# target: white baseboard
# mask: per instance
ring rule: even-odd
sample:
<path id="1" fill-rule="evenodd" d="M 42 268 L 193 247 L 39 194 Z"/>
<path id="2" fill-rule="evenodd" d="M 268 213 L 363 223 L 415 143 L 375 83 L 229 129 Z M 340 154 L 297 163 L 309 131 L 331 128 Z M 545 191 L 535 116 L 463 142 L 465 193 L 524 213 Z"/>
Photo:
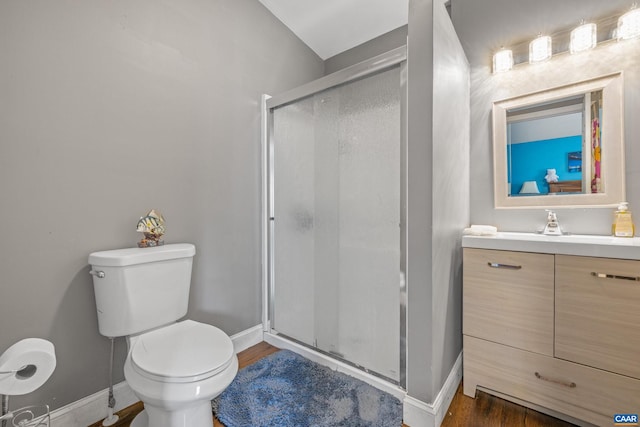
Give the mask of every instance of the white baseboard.
<path id="1" fill-rule="evenodd" d="M 404 404 L 404 423 L 411 427 L 440 427 L 462 377 L 462 353 L 457 359 L 443 387 L 437 396 L 433 404 L 427 404 L 406 394 L 404 390 L 399 387 L 351 366 L 316 352 L 305 347 L 269 333 L 264 333 L 261 324 L 231 336 L 235 351 L 240 352 L 264 340 L 277 347 L 293 351 L 310 360 L 357 378 L 402 400 Z M 105 389 L 51 412 L 52 426 L 77 427 L 86 427 L 98 421 L 107 417 L 108 389 Z M 116 400 L 116 412 L 140 401 L 125 381 L 114 385 L 114 393 Z"/>
<path id="2" fill-rule="evenodd" d="M 51 423 L 53 426 L 76 427 L 86 427 L 94 423 L 107 417 L 108 388 L 55 410 L 51 414 Z M 262 325 L 258 325 L 234 335 L 231 338 L 233 342 L 235 352 L 237 353 L 263 341 L 263 334 Z M 138 402 L 139 398 L 134 393 L 125 381 L 114 385 L 114 396 L 116 400 L 115 412 L 119 411 Z"/>
<path id="3" fill-rule="evenodd" d="M 403 401 L 403 423 L 411 427 L 435 427 L 435 410 L 431 405 L 407 395 Z"/>
<path id="4" fill-rule="evenodd" d="M 319 364 L 341 372 L 358 379 L 392 395 L 402 401 L 405 397 L 407 393 L 403 389 L 380 378 L 367 373 L 347 364 L 334 359 L 330 357 L 314 351 L 306 347 L 288 340 L 272 333 L 264 333 L 264 341 L 279 348 L 289 350 L 302 356 L 307 359 Z"/>
<path id="5" fill-rule="evenodd" d="M 247 349 L 263 341 L 263 328 L 262 323 L 253 327 L 243 331 L 231 336 L 234 346 L 235 353 L 238 353 Z"/>
<path id="6" fill-rule="evenodd" d="M 76 427 L 85 427 L 107 417 L 108 389 L 105 389 L 53 411 L 51 414 L 51 422 L 52 426 Z M 125 381 L 114 385 L 114 395 L 116 399 L 116 403 L 115 412 L 134 404 L 139 400 Z"/>
<path id="7" fill-rule="evenodd" d="M 462 353 L 460 353 L 443 386 L 432 404 L 426 403 L 407 395 L 403 402 L 403 422 L 411 427 L 440 427 L 462 378 Z"/>

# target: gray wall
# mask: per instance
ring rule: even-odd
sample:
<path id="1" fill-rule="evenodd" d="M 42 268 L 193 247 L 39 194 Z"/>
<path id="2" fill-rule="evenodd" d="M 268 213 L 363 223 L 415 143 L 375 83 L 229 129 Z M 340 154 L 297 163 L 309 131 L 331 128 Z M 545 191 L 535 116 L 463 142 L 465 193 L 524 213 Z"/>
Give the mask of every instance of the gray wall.
<path id="1" fill-rule="evenodd" d="M 409 4 L 408 47 L 408 197 L 408 344 L 407 389 L 410 396 L 425 402 L 434 402 L 461 349 L 461 261 L 460 242 L 461 230 L 469 223 L 469 75 L 468 64 L 443 2 L 439 0 L 411 0 Z"/>
<path id="2" fill-rule="evenodd" d="M 433 117 L 433 168 L 432 173 L 433 211 L 432 239 L 434 248 L 432 258 L 432 300 L 433 310 L 431 323 L 433 328 L 432 345 L 432 379 L 433 401 L 444 383 L 462 349 L 462 265 L 461 232 L 469 223 L 469 172 L 470 162 L 469 153 L 470 85 L 469 64 L 445 7 L 434 0 Z"/>
<path id="3" fill-rule="evenodd" d="M 507 73 L 495 75 L 491 73 L 491 55 L 502 46 L 509 46 L 532 39 L 540 32 L 554 33 L 575 26 L 581 19 L 596 20 L 610 16 L 618 16 L 629 9 L 630 3 L 625 0 L 613 0 L 606 2 L 595 0 L 569 0 L 560 2 L 549 0 L 534 2 L 522 0 L 495 0 L 479 2 L 474 0 L 452 0 L 453 21 L 471 64 L 471 187 L 471 223 L 496 225 L 502 231 L 534 231 L 543 226 L 546 216 L 543 209 L 494 209 L 493 182 L 491 109 L 493 101 L 620 71 L 624 71 L 625 115 L 626 191 L 631 210 L 640 213 L 640 152 L 637 148 L 640 123 L 637 119 L 640 111 L 640 39 L 597 46 L 595 50 L 578 55 L 560 55 L 539 66 L 522 65 Z M 612 208 L 558 208 L 558 218 L 564 230 L 575 233 L 592 234 L 610 234 Z"/>
<path id="4" fill-rule="evenodd" d="M 255 0 L 137 0 L 133 1 L 3 0 L 0 4 L 0 272 L 0 352 L 24 337 L 40 337 L 51 340 L 57 348 L 58 366 L 50 381 L 37 392 L 11 400 L 11 407 L 29 403 L 47 403 L 54 409 L 108 387 L 108 340 L 98 334 L 94 297 L 86 256 L 92 251 L 134 246 L 141 236 L 134 231 L 138 218 L 152 208 L 160 209 L 167 221 L 166 242 L 192 242 L 197 246 L 189 317 L 217 325 L 230 335 L 261 323 L 260 236 L 260 94 L 276 94 L 322 76 L 323 62 Z M 115 381 L 123 381 L 124 341 L 118 340 Z"/>
<path id="5" fill-rule="evenodd" d="M 408 56 L 408 84 L 407 171 L 408 175 L 407 226 L 407 386 L 408 395 L 425 402 L 431 402 L 433 395 L 431 380 L 433 330 L 431 322 L 433 313 L 431 263 L 433 252 L 432 232 L 433 210 L 432 199 L 433 195 L 432 178 L 433 153 L 432 149 L 433 139 L 433 42 L 433 0 L 410 0 L 409 5 Z M 424 186 L 413 187 L 411 183 L 424 183 Z"/>

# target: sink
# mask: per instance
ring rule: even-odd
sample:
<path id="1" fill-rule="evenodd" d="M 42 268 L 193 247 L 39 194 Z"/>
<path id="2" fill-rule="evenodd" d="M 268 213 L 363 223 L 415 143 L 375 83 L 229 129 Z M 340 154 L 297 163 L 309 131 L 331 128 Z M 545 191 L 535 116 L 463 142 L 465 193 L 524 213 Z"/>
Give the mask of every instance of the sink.
<path id="1" fill-rule="evenodd" d="M 462 247 L 534 252 L 556 254 L 602 257 L 626 259 L 640 259 L 640 237 L 624 238 L 610 236 L 567 234 L 559 236 L 536 233 L 518 232 L 499 232 L 494 236 L 463 236 Z"/>

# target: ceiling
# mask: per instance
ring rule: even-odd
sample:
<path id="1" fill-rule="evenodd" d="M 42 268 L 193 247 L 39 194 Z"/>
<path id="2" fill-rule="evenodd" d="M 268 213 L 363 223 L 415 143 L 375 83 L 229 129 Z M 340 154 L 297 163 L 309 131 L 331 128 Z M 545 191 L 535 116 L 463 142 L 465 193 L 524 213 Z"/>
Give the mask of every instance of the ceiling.
<path id="1" fill-rule="evenodd" d="M 408 19 L 408 0 L 258 0 L 266 7 L 320 57 L 324 60 L 372 39 L 406 24 Z"/>

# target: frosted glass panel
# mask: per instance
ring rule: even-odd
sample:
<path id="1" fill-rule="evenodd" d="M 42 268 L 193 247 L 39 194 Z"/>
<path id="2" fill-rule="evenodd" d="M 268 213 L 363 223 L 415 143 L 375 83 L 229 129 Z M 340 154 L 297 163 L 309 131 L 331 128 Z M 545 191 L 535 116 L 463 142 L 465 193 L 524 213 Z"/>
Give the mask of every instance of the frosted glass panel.
<path id="1" fill-rule="evenodd" d="M 314 99 L 307 99 L 280 109 L 274 113 L 273 127 L 274 141 L 273 148 L 275 189 L 274 220 L 274 294 L 272 323 L 282 325 L 281 332 L 307 343 L 313 343 L 315 339 L 314 328 L 314 301 L 315 241 L 314 218 L 315 214 L 314 167 L 315 138 L 314 133 Z"/>
<path id="2" fill-rule="evenodd" d="M 400 70 L 396 68 L 329 90 L 273 110 L 274 186 L 274 293 L 272 325 L 275 330 L 395 380 L 399 380 L 400 325 L 400 107 Z"/>

